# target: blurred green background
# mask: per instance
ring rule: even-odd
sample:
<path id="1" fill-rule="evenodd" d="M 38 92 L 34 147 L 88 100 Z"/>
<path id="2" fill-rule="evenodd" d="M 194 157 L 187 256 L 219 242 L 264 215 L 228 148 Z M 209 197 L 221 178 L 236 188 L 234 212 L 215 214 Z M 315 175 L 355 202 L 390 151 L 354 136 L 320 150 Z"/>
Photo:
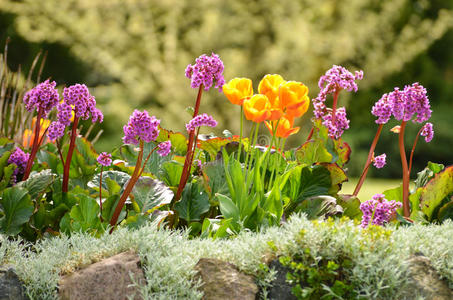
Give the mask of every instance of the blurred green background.
<path id="1" fill-rule="evenodd" d="M 181 131 L 190 118 L 185 112 L 186 107 L 194 105 L 196 95 L 184 73 L 185 67 L 201 54 L 214 52 L 219 54 L 225 65 L 225 77 L 227 81 L 234 77 L 251 77 L 256 91 L 259 80 L 267 73 L 278 73 L 288 80 L 303 81 L 310 89 L 310 97 L 315 98 L 318 92 L 317 82 L 319 77 L 334 64 L 343 65 L 352 71 L 363 69 L 365 77 L 359 84 L 359 93 L 340 93 L 340 106 L 347 106 L 351 129 L 343 136 L 353 149 L 352 159 L 349 165 L 349 175 L 358 177 L 377 127 L 369 110 L 382 94 L 416 81 L 427 87 L 432 106 L 435 137 L 429 145 L 420 140 L 414 158 L 414 171 L 420 171 L 428 160 L 448 164 L 452 164 L 453 132 L 452 127 L 453 97 L 453 1 L 449 0 L 232 0 L 64 0 L 0 0 L 0 45 L 4 45 L 7 37 L 11 38 L 8 55 L 9 68 L 16 70 L 20 64 L 27 69 L 40 49 L 48 52 L 43 78 L 52 78 L 61 86 L 84 82 L 89 86 L 105 116 L 102 126 L 104 133 L 96 146 L 98 151 L 110 151 L 121 142 L 122 128 L 134 108 L 145 109 L 162 120 L 163 127 Z M 220 122 L 214 133 L 220 136 L 225 128 L 238 135 L 239 129 L 239 107 L 231 105 L 222 94 L 214 90 L 203 95 L 201 111 L 211 114 Z M 388 131 L 395 124 L 386 125 L 375 154 L 387 153 L 388 166 L 380 170 L 370 169 L 370 176 L 388 178 L 402 176 L 396 136 Z M 302 127 L 300 133 L 290 138 L 287 144 L 294 147 L 304 142 L 309 130 L 311 114 L 307 114 L 296 124 Z M 419 125 L 410 124 L 406 136 L 407 148 L 409 152 Z"/>

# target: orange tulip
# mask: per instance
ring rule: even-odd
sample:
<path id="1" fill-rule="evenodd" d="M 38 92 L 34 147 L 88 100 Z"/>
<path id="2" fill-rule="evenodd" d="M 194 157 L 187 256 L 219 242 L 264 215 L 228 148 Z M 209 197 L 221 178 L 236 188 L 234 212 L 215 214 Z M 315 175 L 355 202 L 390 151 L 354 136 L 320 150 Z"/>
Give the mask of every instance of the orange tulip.
<path id="1" fill-rule="evenodd" d="M 27 129 L 25 129 L 22 138 L 22 144 L 24 148 L 28 148 L 30 147 L 35 135 L 33 130 Z M 41 137 L 49 126 L 51 122 L 47 119 L 40 119 L 40 128 L 39 137 Z M 34 129 L 37 118 L 33 116 L 32 123 L 32 129 L 33 127 Z M 44 143 L 49 142 L 47 138 L 44 142 Z"/>
<path id="2" fill-rule="evenodd" d="M 308 109 L 310 101 L 308 97 L 308 88 L 300 82 L 291 81 L 284 83 L 280 86 L 279 93 L 280 106 L 287 116 L 291 118 L 298 117 L 302 116 Z"/>
<path id="3" fill-rule="evenodd" d="M 264 121 L 268 119 L 271 115 L 270 108 L 271 110 L 271 104 L 268 98 L 264 95 L 260 94 L 257 94 L 247 99 L 243 103 L 244 112 L 246 119 L 254 122 L 259 123 Z"/>
<path id="4" fill-rule="evenodd" d="M 277 126 L 276 133 L 275 131 L 275 136 L 281 138 L 286 138 L 293 134 L 297 133 L 299 131 L 300 127 L 293 127 L 294 122 L 294 118 L 289 118 L 283 117 L 278 121 L 265 122 L 266 126 L 272 135 L 274 134 L 273 129 L 275 130 L 275 126 Z M 278 122 L 278 127 L 277 125 Z"/>
<path id="5" fill-rule="evenodd" d="M 252 96 L 253 92 L 252 81 L 247 78 L 234 78 L 224 85 L 222 87 L 223 92 L 229 101 L 233 104 L 242 105 L 243 101 L 248 97 Z"/>
<path id="6" fill-rule="evenodd" d="M 281 76 L 277 74 L 268 74 L 261 80 L 258 87 L 258 91 L 259 93 L 267 96 L 273 107 L 277 105 L 278 98 L 279 94 L 279 88 L 281 84 L 285 83 L 285 81 L 282 76 Z"/>

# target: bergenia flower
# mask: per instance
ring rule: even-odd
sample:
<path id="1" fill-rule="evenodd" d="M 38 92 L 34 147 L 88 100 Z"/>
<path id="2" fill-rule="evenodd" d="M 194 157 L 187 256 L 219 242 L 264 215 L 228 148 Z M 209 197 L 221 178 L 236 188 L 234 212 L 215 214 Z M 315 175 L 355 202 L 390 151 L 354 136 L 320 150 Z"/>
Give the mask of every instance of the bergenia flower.
<path id="1" fill-rule="evenodd" d="M 400 120 L 407 121 L 411 120 L 415 113 L 417 114 L 416 118 L 412 121 L 420 123 L 427 121 L 431 116 L 431 112 L 429 100 L 427 96 L 427 93 L 425 88 L 417 83 L 415 83 L 409 86 L 405 86 L 404 90 L 402 92 L 399 88 L 395 88 L 394 91 L 389 94 L 389 100 L 392 106 L 392 113 L 396 120 Z"/>
<path id="2" fill-rule="evenodd" d="M 222 87 L 225 83 L 223 75 L 224 66 L 218 55 L 212 53 L 210 57 L 204 54 L 197 58 L 195 65 L 188 65 L 185 71 L 185 75 L 191 80 L 191 88 L 199 88 L 202 84 L 205 90 L 209 90 L 214 83 L 216 89 L 217 88 L 222 92 Z"/>
<path id="3" fill-rule="evenodd" d="M 347 118 L 346 111 L 344 107 L 341 107 L 336 109 L 335 116 L 335 120 L 333 124 L 332 121 L 332 112 L 328 113 L 323 116 L 323 120 L 322 124 L 328 129 L 328 133 L 330 137 L 337 139 L 341 137 L 345 130 L 349 128 L 349 124 L 350 122 Z M 327 110 L 330 111 L 330 109 Z"/>
<path id="4" fill-rule="evenodd" d="M 87 120 L 91 115 L 92 119 L 92 122 L 103 122 L 103 115 L 101 111 L 96 108 L 96 102 L 95 97 L 90 94 L 88 89 L 85 84 L 76 84 L 64 89 L 63 94 L 65 109 L 67 109 L 67 105 L 73 106 L 75 116 Z"/>
<path id="5" fill-rule="evenodd" d="M 112 161 L 112 155 L 106 152 L 103 152 L 98 156 L 97 161 L 97 162 L 103 166 L 107 167 L 111 165 Z"/>
<path id="6" fill-rule="evenodd" d="M 373 163 L 375 167 L 379 169 L 382 168 L 386 165 L 386 155 L 385 153 L 375 157 Z"/>
<path id="7" fill-rule="evenodd" d="M 425 142 L 430 142 L 433 138 L 434 135 L 433 124 L 429 122 L 423 126 L 421 133 L 421 135 L 425 137 Z"/>
<path id="8" fill-rule="evenodd" d="M 345 67 L 335 65 L 324 74 L 319 80 L 318 85 L 321 90 L 316 99 L 316 101 L 325 102 L 327 94 L 333 94 L 341 90 L 344 90 L 357 92 L 358 87 L 355 81 L 363 79 L 363 71 L 356 71 L 354 75 L 349 71 Z"/>
<path id="9" fill-rule="evenodd" d="M 52 122 L 48 129 L 47 135 L 49 139 L 53 141 L 57 139 L 62 137 L 64 134 L 64 133 L 66 126 L 63 124 L 57 121 L 53 121 L 55 122 Z"/>
<path id="10" fill-rule="evenodd" d="M 47 80 L 42 83 L 38 84 L 36 87 L 29 91 L 25 93 L 23 100 L 25 104 L 28 111 L 35 109 L 44 113 L 44 118 L 51 111 L 53 107 L 59 103 L 59 96 L 58 91 L 55 87 L 57 83 L 54 81 L 50 82 Z"/>
<path id="11" fill-rule="evenodd" d="M 186 123 L 186 128 L 189 132 L 196 129 L 197 128 L 202 126 L 215 127 L 217 126 L 217 121 L 212 118 L 214 117 L 207 115 L 206 113 L 199 115 L 198 115 L 193 118 L 187 125 Z"/>
<path id="12" fill-rule="evenodd" d="M 394 201 L 396 200 L 389 201 L 385 199 L 385 195 L 381 194 L 375 194 L 371 199 L 361 203 L 360 208 L 363 213 L 361 225 L 363 228 L 367 227 L 370 223 L 374 225 L 383 225 L 384 223 L 389 221 L 396 212 L 396 209 L 401 207 L 403 205 L 399 202 Z"/>
<path id="13" fill-rule="evenodd" d="M 8 164 L 14 164 L 17 166 L 13 173 L 13 182 L 16 182 L 16 175 L 24 173 L 30 155 L 29 153 L 25 153 L 22 149 L 16 147 L 14 151 L 15 152 L 12 152 L 8 160 Z"/>
<path id="14" fill-rule="evenodd" d="M 157 153 L 162 157 L 164 157 L 168 155 L 171 151 L 171 141 L 166 141 L 158 144 L 158 146 Z"/>
<path id="15" fill-rule="evenodd" d="M 372 109 L 371 113 L 378 118 L 375 122 L 378 124 L 385 124 L 388 122 L 392 115 L 393 110 L 392 108 L 392 104 L 389 100 L 389 98 L 388 94 L 384 94 L 381 98 L 381 99 L 376 102 Z"/>
<path id="16" fill-rule="evenodd" d="M 159 134 L 159 129 L 160 121 L 153 116 L 149 116 L 148 112 L 146 110 L 142 112 L 135 110 L 132 115 L 131 115 L 127 125 L 126 124 L 123 128 L 124 133 L 123 142 L 127 144 L 133 144 L 138 145 L 140 139 L 147 143 L 156 140 Z"/>

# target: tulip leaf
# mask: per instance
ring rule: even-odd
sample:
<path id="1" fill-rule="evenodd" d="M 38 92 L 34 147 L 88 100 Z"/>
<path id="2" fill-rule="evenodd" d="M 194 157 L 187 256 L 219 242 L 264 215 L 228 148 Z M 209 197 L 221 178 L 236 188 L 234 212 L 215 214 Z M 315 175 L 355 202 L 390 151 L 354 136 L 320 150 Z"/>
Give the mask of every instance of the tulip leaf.
<path id="1" fill-rule="evenodd" d="M 181 200 L 175 204 L 174 208 L 178 213 L 180 217 L 188 222 L 197 221 L 201 220 L 201 215 L 209 211 L 210 205 L 209 201 L 209 197 L 200 183 L 196 182 L 192 182 L 187 184 L 183 191 Z"/>
<path id="2" fill-rule="evenodd" d="M 442 171 L 437 174 L 424 186 L 423 190 L 420 195 L 420 200 L 421 210 L 425 213 L 429 220 L 431 220 L 435 217 L 434 212 L 440 208 L 439 206 L 443 202 L 444 198 L 448 197 L 453 191 L 453 166 L 451 166 L 446 168 Z"/>
<path id="3" fill-rule="evenodd" d="M 3 209 L 4 216 L 0 219 L 0 231 L 7 235 L 15 235 L 19 233 L 23 225 L 28 222 L 30 218 L 33 213 L 34 207 L 32 200 L 26 189 L 19 187 L 12 187 L 4 190 L 1 197 L 0 203 Z"/>
<path id="4" fill-rule="evenodd" d="M 141 177 L 136 183 L 133 188 L 132 192 L 134 199 L 138 205 L 141 213 L 151 213 L 152 211 L 170 203 L 174 195 L 173 191 L 162 182 L 158 180 L 147 177 Z"/>

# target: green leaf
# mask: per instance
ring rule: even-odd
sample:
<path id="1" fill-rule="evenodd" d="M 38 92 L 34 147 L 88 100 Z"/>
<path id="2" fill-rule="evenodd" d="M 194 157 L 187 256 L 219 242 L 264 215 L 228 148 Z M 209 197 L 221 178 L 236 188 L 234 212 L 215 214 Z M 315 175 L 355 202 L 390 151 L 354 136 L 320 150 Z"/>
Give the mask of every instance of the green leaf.
<path id="1" fill-rule="evenodd" d="M 225 171 L 222 160 L 214 160 L 216 161 L 209 162 L 203 165 L 202 169 L 203 175 L 209 186 L 211 191 L 211 195 L 218 193 L 225 195 L 230 196 L 227 181 L 226 183 Z"/>
<path id="2" fill-rule="evenodd" d="M 103 190 L 109 190 L 109 185 L 107 179 L 109 179 L 115 182 L 122 188 L 130 178 L 131 176 L 125 172 L 108 170 L 110 171 L 108 171 L 102 172 L 102 186 Z M 89 182 L 88 183 L 88 187 L 92 188 L 96 190 L 99 190 L 100 178 L 100 173 L 99 173 L 94 176 L 94 178 Z M 111 186 L 110 186 L 111 189 L 113 187 Z"/>
<path id="3" fill-rule="evenodd" d="M 99 206 L 95 199 L 83 194 L 76 195 L 80 202 L 74 206 L 73 206 L 69 214 L 70 220 L 70 230 L 73 232 L 80 232 L 78 231 L 87 232 L 93 232 L 99 229 L 100 227 L 99 210 Z"/>
<path id="4" fill-rule="evenodd" d="M 240 220 L 240 213 L 239 209 L 233 201 L 227 196 L 220 194 L 216 194 L 216 198 L 218 199 L 219 203 L 220 210 L 222 214 L 225 219 L 229 219 L 230 218 L 237 221 Z"/>
<path id="5" fill-rule="evenodd" d="M 0 158 L 0 180 L 1 180 L 4 174 L 4 169 L 8 164 L 8 160 L 11 154 L 11 152 L 9 151 L 5 151 Z"/>
<path id="6" fill-rule="evenodd" d="M 438 217 L 439 221 L 443 222 L 444 221 L 448 219 L 453 220 L 453 198 L 452 200 L 443 206 L 439 209 Z"/>
<path id="7" fill-rule="evenodd" d="M 439 205 L 441 204 L 445 197 L 449 196 L 449 194 L 453 193 L 453 166 L 451 166 L 446 168 L 442 171 L 434 176 L 425 186 L 422 191 L 420 195 L 420 201 L 421 209 L 427 216 L 431 222 L 435 216 L 433 214 L 435 210 L 440 208 Z"/>
<path id="8" fill-rule="evenodd" d="M 0 182 L 0 191 L 7 187 L 11 180 L 11 178 L 17 166 L 14 164 L 9 164 L 8 166 L 3 169 L 3 177 Z"/>
<path id="9" fill-rule="evenodd" d="M 166 183 L 168 186 L 173 187 L 177 187 L 179 184 L 183 169 L 183 164 L 180 163 L 176 161 L 172 160 L 173 161 L 168 161 L 163 163 L 160 170 L 158 174 L 159 179 Z"/>
<path id="10" fill-rule="evenodd" d="M 209 197 L 204 190 L 202 185 L 197 182 L 192 182 L 187 184 L 183 191 L 181 200 L 175 204 L 174 208 L 178 213 L 180 217 L 188 222 L 197 221 L 201 220 L 201 215 L 209 211 L 210 205 L 209 201 Z"/>
<path id="11" fill-rule="evenodd" d="M 174 193 L 162 182 L 158 180 L 153 179 L 149 177 L 140 177 L 134 186 L 132 192 L 134 199 L 138 205 L 141 213 L 150 212 L 163 206 L 170 203 L 174 195 Z"/>
<path id="12" fill-rule="evenodd" d="M 187 145 L 188 141 L 186 137 L 181 133 L 179 132 L 175 132 L 168 130 L 159 127 L 159 135 L 157 139 L 156 140 L 158 143 L 170 140 L 172 145 L 172 149 L 176 154 L 181 155 L 185 155 L 187 151 Z"/>
<path id="13" fill-rule="evenodd" d="M 362 216 L 362 212 L 360 209 L 360 204 L 361 204 L 360 200 L 356 197 L 352 195 L 348 195 L 340 194 L 337 202 L 343 209 L 343 214 L 351 219 L 357 219 L 361 217 Z"/>
<path id="14" fill-rule="evenodd" d="M 52 184 L 54 180 L 56 175 L 52 173 L 50 169 L 46 169 L 37 173 L 33 172 L 28 179 L 17 184 L 17 186 L 23 187 L 23 188 L 27 189 L 32 199 L 35 199 L 42 193 Z"/>
<path id="15" fill-rule="evenodd" d="M 315 219 L 324 216 L 332 216 L 343 212 L 342 206 L 337 205 L 335 198 L 330 196 L 317 196 L 311 197 L 306 199 L 299 204 L 295 210 L 297 212 L 304 212 L 309 220 Z"/>
<path id="16" fill-rule="evenodd" d="M 341 138 L 337 140 L 333 140 L 334 144 L 334 149 L 337 155 L 338 155 L 338 159 L 336 162 L 340 167 L 344 167 L 344 166 L 350 159 L 351 152 L 351 148 L 348 143 L 344 142 Z"/>
<path id="17" fill-rule="evenodd" d="M 144 173 L 145 172 L 154 174 L 158 174 L 161 165 L 165 162 L 170 160 L 171 156 L 161 157 L 157 152 L 152 150 L 156 147 L 156 143 L 152 142 L 149 143 L 145 143 L 144 147 L 143 156 L 144 161 L 151 151 L 153 151 L 145 167 Z M 127 161 L 128 167 L 135 167 L 139 151 L 138 147 L 134 145 L 124 145 L 119 148 L 119 152 L 122 158 Z"/>
<path id="18" fill-rule="evenodd" d="M 348 180 L 348 178 L 345 172 L 342 168 L 339 167 L 337 163 L 330 163 L 332 164 L 325 163 L 320 164 L 325 167 L 330 173 L 331 183 L 332 181 L 332 186 L 329 190 L 329 194 L 334 194 L 339 192 L 341 188 L 341 184 L 346 181 Z"/>
<path id="19" fill-rule="evenodd" d="M 200 141 L 200 148 L 205 151 L 209 153 L 211 160 L 215 160 L 218 153 L 224 146 L 232 142 L 236 142 L 240 141 L 238 136 L 234 136 L 230 138 L 225 138 L 219 137 L 208 139 L 209 140 Z M 244 143 L 245 139 L 243 139 Z"/>
<path id="20" fill-rule="evenodd" d="M 85 138 L 81 137 L 76 139 L 76 146 L 78 151 L 83 158 L 87 164 L 94 165 L 97 163 L 96 158 L 97 160 L 97 155 L 95 150 L 91 143 Z"/>
<path id="21" fill-rule="evenodd" d="M 444 169 L 444 165 L 430 162 L 429 161 L 427 167 L 423 170 L 417 173 L 417 178 L 415 182 L 417 188 L 425 186 L 430 179 L 434 177 L 434 175 L 438 173 Z"/>
<path id="22" fill-rule="evenodd" d="M 333 157 L 326 148 L 324 142 L 319 139 L 314 140 L 310 140 L 306 142 L 300 147 L 296 151 L 296 157 L 297 161 L 301 164 L 311 165 L 315 163 L 321 163 L 325 162 L 328 163 L 332 162 Z"/>
<path id="23" fill-rule="evenodd" d="M 120 195 L 116 194 L 110 196 L 103 202 L 103 206 L 102 215 L 104 222 L 110 222 L 111 219 L 119 201 L 120 197 Z M 119 223 L 125 218 L 126 214 L 126 205 L 124 205 L 118 219 L 117 223 Z"/>
<path id="24" fill-rule="evenodd" d="M 34 207 L 33 203 L 26 189 L 18 187 L 12 187 L 4 190 L 2 194 L 2 199 L 0 200 L 0 204 L 2 205 L 4 216 L 0 220 L 0 228 L 1 232 L 7 235 L 16 235 L 21 231 L 21 227 L 28 221 L 33 213 Z"/>

